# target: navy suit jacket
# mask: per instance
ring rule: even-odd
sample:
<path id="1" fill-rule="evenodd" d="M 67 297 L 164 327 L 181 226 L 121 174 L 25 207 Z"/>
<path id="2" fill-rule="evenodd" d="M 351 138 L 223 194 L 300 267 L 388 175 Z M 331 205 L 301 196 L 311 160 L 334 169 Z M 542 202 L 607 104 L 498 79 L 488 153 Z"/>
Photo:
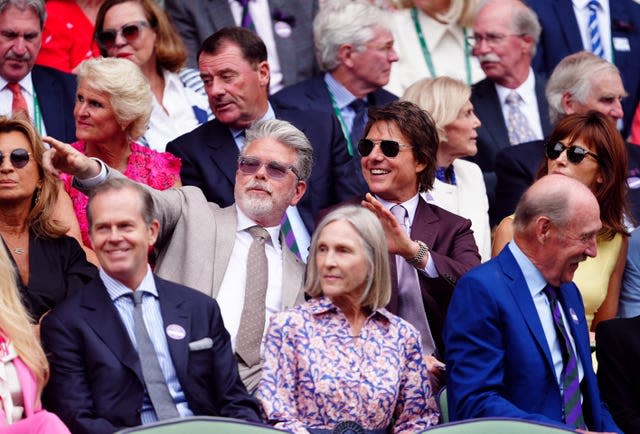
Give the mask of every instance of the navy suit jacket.
<path id="1" fill-rule="evenodd" d="M 542 27 L 542 31 L 532 66 L 537 72 L 549 77 L 556 65 L 566 56 L 584 49 L 577 21 L 571 0 L 525 0 L 528 4 L 537 14 Z M 630 46 L 628 51 L 615 49 L 617 44 L 613 44 L 614 62 L 620 71 L 625 88 L 629 95 L 622 104 L 625 115 L 625 132 L 628 131 L 640 97 L 640 80 L 638 80 L 638 71 L 640 71 L 640 6 L 632 0 L 609 0 L 612 38 L 625 38 Z"/>
<path id="2" fill-rule="evenodd" d="M 494 193 L 496 182 L 494 169 L 496 157 L 500 150 L 510 146 L 506 121 L 503 116 L 501 104 L 494 83 L 490 80 L 485 78 L 472 86 L 471 100 L 476 114 L 482 124 L 478 131 L 477 146 L 478 150 L 477 154 L 469 159 L 479 165 L 484 175 L 490 205 L 492 206 L 496 197 Z M 535 75 L 535 90 L 543 135 L 546 137 L 552 130 L 548 115 L 549 111 L 544 91 L 546 80 L 541 76 Z"/>
<path id="3" fill-rule="evenodd" d="M 498 223 L 505 217 L 513 213 L 520 198 L 526 189 L 534 182 L 537 171 L 543 159 L 544 151 L 544 141 L 535 141 L 503 149 L 496 158 L 496 172 L 497 176 L 496 197 L 491 213 L 492 224 Z M 640 178 L 640 146 L 626 143 L 628 162 L 628 177 Z M 640 187 L 634 184 L 634 188 L 629 188 L 627 197 L 631 211 L 636 221 L 640 221 Z"/>
<path id="4" fill-rule="evenodd" d="M 37 97 L 47 135 L 51 136 L 66 143 L 70 143 L 76 141 L 75 126 L 75 120 L 73 115 L 73 111 L 75 103 L 77 83 L 75 75 L 65 73 L 55 69 L 39 65 L 35 65 L 32 70 L 32 80 Z"/>
<path id="5" fill-rule="evenodd" d="M 140 417 L 144 393 L 144 383 L 139 358 L 120 317 L 101 280 L 96 278 L 93 283 L 74 294 L 44 318 L 41 330 L 42 341 L 51 366 L 51 377 L 43 395 L 44 406 L 59 416 L 74 434 L 83 433 L 91 434 L 112 433 L 122 428 L 141 425 Z M 186 332 L 184 339 L 173 339 L 167 336 L 168 346 L 175 369 L 189 406 L 195 415 L 224 416 L 259 422 L 257 403 L 248 394 L 238 375 L 236 360 L 216 301 L 198 291 L 155 277 L 164 325 L 179 324 Z M 189 350 L 189 343 L 209 337 L 213 340 L 213 348 L 196 351 Z"/>
<path id="6" fill-rule="evenodd" d="M 562 414 L 562 399 L 549 348 L 534 302 L 521 270 L 508 247 L 495 258 L 474 269 L 460 279 L 453 294 L 446 320 L 444 335 L 446 354 L 449 414 L 452 420 L 488 417 L 512 417 L 544 422 L 565 427 Z M 559 299 L 566 316 L 569 330 L 575 341 L 577 355 L 584 369 L 584 375 L 581 385 L 585 420 L 590 430 L 620 432 L 600 397 L 596 377 L 592 368 L 588 331 L 581 297 L 575 283 L 561 285 Z"/>
<path id="7" fill-rule="evenodd" d="M 345 140 L 335 117 L 319 112 L 283 109 L 274 107 L 276 118 L 290 122 L 305 134 L 313 146 L 313 167 L 306 192 L 297 207 L 308 230 L 312 232 L 314 228 L 315 217 L 319 211 L 353 196 L 363 194 L 366 190 L 366 185 L 357 177 L 356 164 L 359 168 L 359 161 L 348 154 Z M 182 159 L 181 177 L 183 184 L 196 186 L 202 189 L 208 201 L 213 202 L 224 208 L 235 202 L 234 195 L 235 176 L 239 152 L 229 128 L 218 120 L 214 119 L 167 144 L 167 151 Z"/>
<path id="8" fill-rule="evenodd" d="M 334 112 L 331 102 L 329 93 L 323 75 L 319 75 L 296 84 L 286 87 L 272 96 L 271 100 L 276 106 L 304 110 L 315 110 L 333 114 Z M 381 88 L 368 94 L 367 99 L 370 106 L 384 106 L 398 99 L 397 96 Z"/>

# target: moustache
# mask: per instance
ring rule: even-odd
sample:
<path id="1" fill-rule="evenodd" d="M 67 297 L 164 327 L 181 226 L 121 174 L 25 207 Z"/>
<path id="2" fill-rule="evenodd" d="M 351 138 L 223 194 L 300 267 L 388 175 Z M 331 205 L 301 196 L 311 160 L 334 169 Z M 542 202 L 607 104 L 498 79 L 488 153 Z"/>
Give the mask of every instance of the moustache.
<path id="1" fill-rule="evenodd" d="M 245 190 L 247 190 L 258 189 L 270 194 L 272 193 L 272 189 L 267 183 L 260 181 L 256 180 L 252 180 L 245 186 Z"/>
<path id="2" fill-rule="evenodd" d="M 24 61 L 28 61 L 32 59 L 32 55 L 28 52 L 26 52 L 22 55 L 18 55 L 12 51 L 9 51 L 5 56 L 5 60 L 13 60 Z"/>
<path id="3" fill-rule="evenodd" d="M 477 58 L 480 63 L 487 62 L 500 62 L 500 57 L 494 53 L 488 53 L 490 54 L 486 54 L 477 56 Z"/>

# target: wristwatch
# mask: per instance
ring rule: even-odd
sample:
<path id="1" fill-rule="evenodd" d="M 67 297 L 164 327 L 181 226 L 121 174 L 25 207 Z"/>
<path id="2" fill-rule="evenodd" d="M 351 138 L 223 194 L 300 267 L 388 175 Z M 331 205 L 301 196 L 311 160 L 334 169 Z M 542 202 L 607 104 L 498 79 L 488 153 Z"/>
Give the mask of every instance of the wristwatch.
<path id="1" fill-rule="evenodd" d="M 429 249 L 425 243 L 419 240 L 416 240 L 419 246 L 419 248 L 417 252 L 414 257 L 406 259 L 406 261 L 410 264 L 415 266 L 416 265 L 420 264 L 423 259 L 427 254 L 429 251 Z"/>

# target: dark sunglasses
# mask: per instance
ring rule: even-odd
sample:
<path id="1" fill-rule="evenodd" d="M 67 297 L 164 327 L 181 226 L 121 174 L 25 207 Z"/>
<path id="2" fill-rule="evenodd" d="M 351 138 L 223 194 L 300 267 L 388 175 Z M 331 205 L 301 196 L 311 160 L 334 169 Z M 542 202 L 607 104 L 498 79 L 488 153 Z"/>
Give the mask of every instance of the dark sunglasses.
<path id="1" fill-rule="evenodd" d="M 9 155 L 9 159 L 11 163 L 14 168 L 19 169 L 24 168 L 28 163 L 32 154 L 26 150 L 21 148 L 17 148 L 12 151 Z M 0 152 L 0 167 L 4 161 L 5 154 Z"/>
<path id="2" fill-rule="evenodd" d="M 299 179 L 301 179 L 293 165 L 284 165 L 274 161 L 267 162 L 263 162 L 259 159 L 254 157 L 240 157 L 238 161 L 238 168 L 242 173 L 250 175 L 257 173 L 261 167 L 265 166 L 267 175 L 271 178 L 276 179 L 283 179 L 289 170 Z"/>
<path id="3" fill-rule="evenodd" d="M 566 146 L 559 142 L 553 143 L 545 143 L 545 154 L 548 159 L 553 160 L 557 159 L 566 149 L 567 153 L 567 159 L 574 164 L 578 164 L 582 162 L 587 155 L 591 156 L 597 161 L 599 161 L 598 155 L 587 150 L 582 147 L 576 145 Z"/>
<path id="4" fill-rule="evenodd" d="M 361 139 L 358 143 L 358 151 L 361 156 L 365 157 L 369 155 L 373 150 L 376 144 L 380 146 L 380 149 L 385 156 L 391 158 L 396 157 L 399 153 L 401 148 L 412 148 L 412 145 L 401 144 L 397 141 L 385 139 L 381 140 Z"/>
<path id="5" fill-rule="evenodd" d="M 96 38 L 98 43 L 103 49 L 108 50 L 115 46 L 118 34 L 120 34 L 128 43 L 132 43 L 139 38 L 143 27 L 149 27 L 149 23 L 145 21 L 137 21 L 139 22 L 128 23 L 122 26 L 119 30 L 113 29 L 107 29 L 97 33 Z"/>

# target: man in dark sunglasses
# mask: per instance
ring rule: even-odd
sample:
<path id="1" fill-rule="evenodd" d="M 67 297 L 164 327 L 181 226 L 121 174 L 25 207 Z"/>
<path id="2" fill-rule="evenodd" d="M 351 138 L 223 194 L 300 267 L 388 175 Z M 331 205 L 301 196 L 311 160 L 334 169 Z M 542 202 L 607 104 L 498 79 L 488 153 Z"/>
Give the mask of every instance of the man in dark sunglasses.
<path id="1" fill-rule="evenodd" d="M 442 376 L 441 363 L 430 356 L 440 357 L 443 353 L 442 328 L 448 304 L 457 279 L 468 270 L 480 263 L 480 257 L 470 226 L 470 221 L 426 202 L 419 193 L 428 191 L 434 183 L 436 164 L 436 153 L 439 140 L 435 125 L 428 114 L 410 102 L 398 101 L 381 108 L 370 108 L 369 121 L 365 129 L 365 138 L 358 143 L 358 150 L 361 156 L 361 167 L 370 192 L 362 203 L 378 215 L 387 235 L 392 269 L 392 294 L 388 309 L 411 322 L 421 332 L 424 351 L 431 373 Z"/>
<path id="2" fill-rule="evenodd" d="M 201 190 L 191 186 L 163 191 L 148 189 L 153 198 L 155 211 L 154 217 L 162 223 L 155 246 L 158 259 L 155 270 L 160 277 L 198 290 L 217 299 L 236 355 L 241 379 L 250 391 L 258 385 L 261 369 L 259 355 L 263 329 L 268 313 L 288 308 L 304 300 L 303 287 L 304 265 L 289 248 L 291 228 L 282 223 L 287 209 L 296 205 L 305 193 L 313 164 L 314 151 L 304 134 L 286 121 L 270 120 L 258 123 L 246 131 L 247 144 L 235 161 L 231 162 L 235 180 L 234 195 L 236 201 L 224 209 L 206 200 Z M 79 153 L 69 145 L 47 139 L 55 150 L 49 151 L 45 159 L 47 167 L 52 160 L 62 170 L 76 176 L 76 181 L 95 177 L 91 184 L 98 184 L 108 178 L 122 176 L 116 171 L 101 172 L 100 164 Z M 256 263 L 250 262 L 249 255 L 256 238 L 266 260 Z M 262 266 L 267 267 L 267 274 L 249 270 L 251 264 L 255 270 Z M 70 154 L 75 156 L 72 166 L 66 163 L 64 159 Z"/>
<path id="3" fill-rule="evenodd" d="M 74 75 L 64 73 L 55 69 L 38 65 L 34 66 L 42 43 L 42 30 L 46 14 L 44 0 L 22 1 L 16 0 L 0 1 L 0 80 L 2 84 L 0 90 L 0 115 L 9 116 L 21 110 L 28 114 L 38 132 L 42 135 L 47 134 L 68 142 L 75 141 L 75 123 L 73 112 L 75 100 L 76 80 Z"/>
<path id="4" fill-rule="evenodd" d="M 583 51 L 566 57 L 557 65 L 548 81 L 546 92 L 549 103 L 550 120 L 554 123 L 567 114 L 584 113 L 590 110 L 595 110 L 607 116 L 613 122 L 618 122 L 624 116 L 622 102 L 626 94 L 618 68 L 613 64 L 590 53 Z M 544 155 L 557 158 L 560 149 L 558 144 L 547 144 L 541 140 L 503 149 L 496 158 L 496 171 L 497 177 L 496 198 L 490 210 L 492 224 L 497 224 L 505 217 L 513 213 L 519 199 L 528 186 L 532 184 Z M 629 178 L 629 190 L 628 197 L 632 212 L 636 220 L 640 220 L 640 182 L 634 182 L 640 172 L 640 147 L 627 143 Z M 567 151 L 568 161 L 578 164 L 584 152 L 571 146 Z"/>

